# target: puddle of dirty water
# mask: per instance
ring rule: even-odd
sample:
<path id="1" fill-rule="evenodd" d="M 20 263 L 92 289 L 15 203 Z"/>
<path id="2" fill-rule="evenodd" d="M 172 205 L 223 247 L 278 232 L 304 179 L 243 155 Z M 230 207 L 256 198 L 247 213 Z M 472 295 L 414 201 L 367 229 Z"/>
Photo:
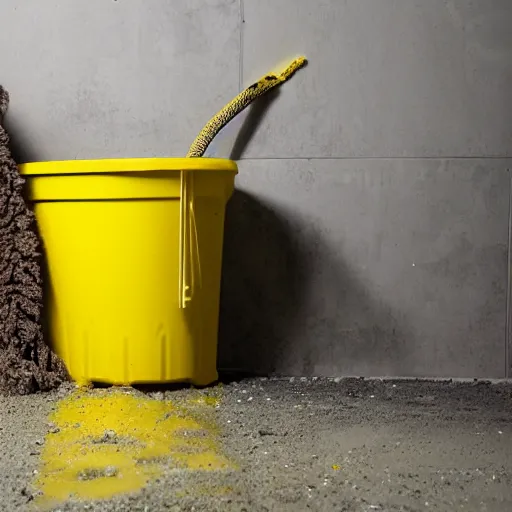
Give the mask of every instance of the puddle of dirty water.
<path id="1" fill-rule="evenodd" d="M 34 484 L 40 493 L 34 504 L 42 508 L 51 507 L 70 499 L 97 500 L 138 491 L 169 469 L 189 471 L 219 471 L 236 469 L 235 464 L 223 454 L 218 441 L 219 431 L 212 418 L 211 410 L 218 405 L 219 398 L 192 394 L 178 401 L 160 400 L 128 390 L 115 388 L 110 390 L 79 390 L 58 403 L 56 409 L 49 419 L 50 426 L 41 454 L 40 468 Z"/>

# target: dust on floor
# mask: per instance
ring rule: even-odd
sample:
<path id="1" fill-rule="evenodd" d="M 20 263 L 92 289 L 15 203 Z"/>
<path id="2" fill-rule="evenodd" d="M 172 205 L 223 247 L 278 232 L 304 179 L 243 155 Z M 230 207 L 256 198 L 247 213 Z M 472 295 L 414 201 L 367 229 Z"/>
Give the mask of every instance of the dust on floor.
<path id="1" fill-rule="evenodd" d="M 189 431 L 206 431 L 203 452 L 209 456 L 190 459 L 186 453 L 197 453 L 171 439 L 175 450 L 169 450 L 160 428 L 154 425 L 160 447 L 151 470 L 146 474 L 149 484 L 130 493 L 99 500 L 83 500 L 80 485 L 74 488 L 75 498 L 53 503 L 37 493 L 52 472 L 52 449 L 74 439 L 73 433 L 57 426 L 70 403 L 70 388 L 64 388 L 54 393 L 12 398 L 0 396 L 0 510 L 115 511 L 296 511 L 466 511 L 506 512 L 512 509 L 512 386 L 508 384 L 398 381 L 301 379 L 281 380 L 255 379 L 242 381 L 204 390 L 188 390 L 145 393 L 129 390 L 92 390 L 82 397 L 89 405 L 81 408 L 91 429 L 87 438 L 93 444 L 102 432 L 109 442 L 117 435 L 103 415 L 90 406 L 90 400 L 111 400 L 107 412 L 117 405 L 116 393 L 125 393 L 145 404 L 134 422 L 151 431 L 143 416 L 151 411 L 178 410 Z M 110 477 L 112 485 L 126 470 L 118 458 L 118 467 L 112 463 L 108 473 L 94 474 L 85 483 Z M 221 459 L 227 463 L 206 468 L 201 462 Z M 141 453 L 126 451 L 127 456 L 138 457 Z M 45 489 L 48 495 L 56 490 L 51 485 Z M 83 454 L 90 449 L 84 441 Z M 129 406 L 129 415 L 137 416 Z M 94 428 L 91 416 L 98 422 Z"/>

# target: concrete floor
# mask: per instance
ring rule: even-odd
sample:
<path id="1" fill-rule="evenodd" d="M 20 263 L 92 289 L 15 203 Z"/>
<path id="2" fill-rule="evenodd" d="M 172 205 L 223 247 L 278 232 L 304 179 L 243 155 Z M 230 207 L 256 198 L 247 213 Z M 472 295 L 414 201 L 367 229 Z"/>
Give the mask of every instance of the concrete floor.
<path id="1" fill-rule="evenodd" d="M 37 493 L 37 478 L 44 474 L 53 429 L 58 430 L 48 419 L 52 409 L 58 411 L 70 390 L 63 389 L 56 393 L 18 398 L 0 397 L 0 474 L 1 510 L 107 511 L 122 510 L 153 512 L 162 511 L 364 511 L 470 511 L 503 512 L 512 510 L 512 386 L 508 384 L 392 381 L 298 379 L 276 380 L 257 379 L 240 381 L 203 391 L 191 390 L 156 392 L 93 390 L 86 396 L 106 400 L 113 393 L 123 392 L 155 407 L 155 401 L 196 404 L 208 418 L 210 429 L 208 447 L 229 462 L 224 469 L 200 469 L 176 463 L 172 456 L 160 458 L 158 470 L 142 490 L 97 501 L 73 499 L 51 504 Z M 110 478 L 123 479 L 122 471 Z M 101 415 L 94 421 L 103 422 Z"/>

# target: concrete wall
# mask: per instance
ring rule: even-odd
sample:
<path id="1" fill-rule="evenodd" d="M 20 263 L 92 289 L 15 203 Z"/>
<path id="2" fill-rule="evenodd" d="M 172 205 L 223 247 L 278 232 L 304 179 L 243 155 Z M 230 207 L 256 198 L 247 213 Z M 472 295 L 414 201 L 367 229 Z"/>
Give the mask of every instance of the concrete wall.
<path id="1" fill-rule="evenodd" d="M 13 95 L 8 121 L 20 160 L 170 155 L 183 155 L 201 125 L 242 87 L 297 54 L 307 54 L 311 64 L 274 95 L 224 131 L 212 150 L 218 156 L 232 156 L 241 159 L 238 189 L 228 208 L 222 303 L 220 361 L 222 367 L 300 375 L 506 377 L 509 367 L 508 282 L 512 145 L 512 4 L 510 0 L 236 0 L 69 0 L 1 0 L 0 5 L 2 64 L 1 80 Z"/>

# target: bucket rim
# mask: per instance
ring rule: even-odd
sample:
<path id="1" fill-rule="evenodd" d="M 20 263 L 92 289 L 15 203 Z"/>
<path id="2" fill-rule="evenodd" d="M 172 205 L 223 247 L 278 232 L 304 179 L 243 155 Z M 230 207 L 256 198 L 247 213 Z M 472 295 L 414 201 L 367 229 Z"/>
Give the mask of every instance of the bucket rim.
<path id="1" fill-rule="evenodd" d="M 238 173 L 238 167 L 235 161 L 228 159 L 200 157 L 196 158 L 165 157 L 163 158 L 132 158 L 110 159 L 76 160 L 67 160 L 32 162 L 18 165 L 19 170 L 22 175 L 42 176 L 59 175 L 93 174 L 118 173 L 161 171 L 220 171 Z"/>

